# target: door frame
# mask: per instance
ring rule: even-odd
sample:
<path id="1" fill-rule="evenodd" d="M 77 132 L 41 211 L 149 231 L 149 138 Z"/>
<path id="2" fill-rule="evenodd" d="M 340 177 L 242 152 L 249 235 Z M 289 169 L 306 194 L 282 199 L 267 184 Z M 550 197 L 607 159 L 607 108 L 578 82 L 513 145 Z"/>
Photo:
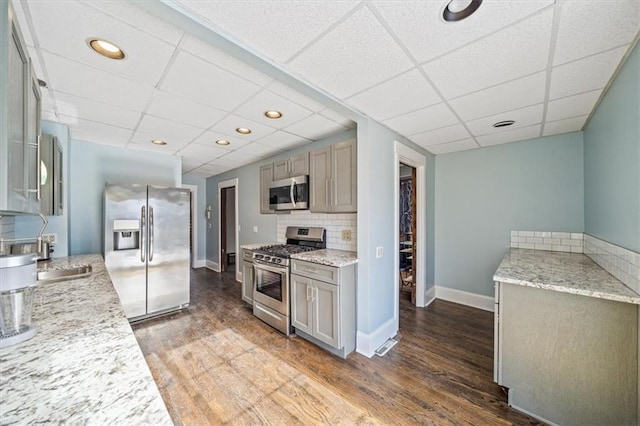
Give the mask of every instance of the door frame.
<path id="1" fill-rule="evenodd" d="M 426 271 L 426 186 L 425 178 L 426 174 L 426 157 L 422 154 L 399 142 L 394 140 L 394 215 L 393 219 L 394 239 L 394 318 L 396 325 L 396 330 L 399 326 L 399 294 L 400 290 L 399 253 L 399 210 L 400 162 L 416 169 L 416 215 L 415 219 L 416 233 L 414 239 L 416 262 L 415 280 L 416 290 L 416 307 L 425 307 Z"/>
<path id="2" fill-rule="evenodd" d="M 198 209 L 197 198 L 197 185 L 183 184 L 180 187 L 188 189 L 191 191 L 191 196 L 192 200 L 191 204 L 192 242 L 192 259 L 191 268 L 198 268 L 198 217 L 197 213 Z"/>
<path id="3" fill-rule="evenodd" d="M 217 255 L 218 263 L 218 272 L 222 271 L 221 244 L 221 209 L 222 189 L 226 188 L 235 187 L 235 196 L 234 203 L 235 213 L 234 211 L 235 219 L 235 246 L 236 260 L 235 277 L 236 281 L 241 281 L 241 268 L 237 267 L 238 259 L 240 259 L 239 252 L 239 230 L 238 211 L 239 189 L 239 185 L 238 178 L 236 178 L 218 182 L 217 200 L 218 200 L 218 243 Z"/>

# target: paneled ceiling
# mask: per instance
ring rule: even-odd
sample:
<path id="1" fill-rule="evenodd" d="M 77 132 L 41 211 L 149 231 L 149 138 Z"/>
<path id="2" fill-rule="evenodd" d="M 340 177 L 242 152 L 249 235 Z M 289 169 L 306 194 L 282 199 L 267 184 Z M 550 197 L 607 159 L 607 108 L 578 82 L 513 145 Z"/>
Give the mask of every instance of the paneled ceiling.
<path id="1" fill-rule="evenodd" d="M 182 157 L 184 174 L 208 177 L 356 126 L 331 106 L 336 100 L 355 112 L 373 118 L 435 154 L 439 154 L 581 130 L 640 33 L 640 2 L 636 0 L 530 0 L 524 1 L 484 0 L 477 12 L 461 22 L 447 23 L 440 17 L 448 1 L 237 1 L 166 0 L 163 4 L 231 40 L 304 84 L 329 95 L 327 103 L 306 95 L 189 33 L 188 28 L 160 20 L 130 1 L 46 1 L 25 0 L 13 2 L 39 77 L 49 83 L 44 95 L 43 118 L 68 124 L 73 138 L 129 149 L 158 151 Z M 120 62 L 101 57 L 86 47 L 89 37 L 102 37 L 124 48 L 128 58 Z M 262 113 L 272 108 L 285 114 L 279 121 L 266 118 Z M 515 120 L 511 127 L 494 128 L 494 122 Z M 236 127 L 251 127 L 251 135 L 236 134 Z M 151 139 L 165 139 L 168 145 L 152 146 Z M 232 141 L 227 147 L 214 144 L 217 139 Z"/>

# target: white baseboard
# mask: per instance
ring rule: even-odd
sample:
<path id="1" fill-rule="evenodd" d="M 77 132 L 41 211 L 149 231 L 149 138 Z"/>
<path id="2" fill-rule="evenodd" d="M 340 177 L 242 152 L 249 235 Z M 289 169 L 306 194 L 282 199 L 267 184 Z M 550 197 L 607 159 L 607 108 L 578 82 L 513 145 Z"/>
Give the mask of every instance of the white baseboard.
<path id="1" fill-rule="evenodd" d="M 194 261 L 192 267 L 195 268 L 202 268 L 207 266 L 206 264 L 206 260 L 204 259 L 200 259 L 202 260 L 198 260 Z"/>
<path id="2" fill-rule="evenodd" d="M 494 311 L 494 298 L 445 287 L 439 286 L 435 286 L 435 297 L 439 299 L 445 300 L 465 305 L 492 312 Z"/>
<path id="3" fill-rule="evenodd" d="M 368 334 L 358 331 L 357 334 L 356 351 L 361 354 L 369 358 L 370 358 L 375 354 L 375 350 L 383 344 L 388 339 L 395 336 L 398 330 L 398 323 L 392 318 L 382 325 L 372 333 Z"/>
<path id="4" fill-rule="evenodd" d="M 436 286 L 434 285 L 427 290 L 425 294 L 425 308 L 431 304 L 436 298 Z"/>
<path id="5" fill-rule="evenodd" d="M 220 272 L 220 268 L 218 263 L 210 260 L 206 260 L 206 267 L 216 272 Z"/>

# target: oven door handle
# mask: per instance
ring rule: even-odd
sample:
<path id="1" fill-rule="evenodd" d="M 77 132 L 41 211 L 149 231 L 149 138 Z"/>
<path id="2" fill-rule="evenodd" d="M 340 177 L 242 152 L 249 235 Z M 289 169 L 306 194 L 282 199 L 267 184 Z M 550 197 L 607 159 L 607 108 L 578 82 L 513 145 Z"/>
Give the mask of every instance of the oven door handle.
<path id="1" fill-rule="evenodd" d="M 282 274 L 286 273 L 286 268 L 280 267 L 273 267 L 259 261 L 254 260 L 254 269 L 260 269 L 271 272 Z"/>
<path id="2" fill-rule="evenodd" d="M 296 208 L 296 201 L 294 193 L 294 188 L 296 184 L 295 179 L 292 179 L 292 180 L 290 188 L 290 194 L 291 202 L 293 203 L 293 207 Z"/>

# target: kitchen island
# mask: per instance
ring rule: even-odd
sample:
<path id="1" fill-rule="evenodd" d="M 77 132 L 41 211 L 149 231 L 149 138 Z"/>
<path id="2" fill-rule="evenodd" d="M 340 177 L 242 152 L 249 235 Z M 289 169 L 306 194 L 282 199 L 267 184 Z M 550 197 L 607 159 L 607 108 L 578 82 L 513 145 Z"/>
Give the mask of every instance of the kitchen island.
<path id="1" fill-rule="evenodd" d="M 50 270 L 72 268 L 79 265 L 91 265 L 92 273 L 88 277 L 57 282 L 37 282 L 32 320 L 38 331 L 35 337 L 23 343 L 0 350 L 0 424 L 68 423 L 77 424 L 140 424 L 171 425 L 172 422 L 125 315 L 100 255 L 83 255 L 56 259 L 39 264 L 39 270 Z"/>
<path id="2" fill-rule="evenodd" d="M 494 381 L 509 389 L 509 405 L 551 424 L 638 425 L 638 341 L 640 296 L 604 270 L 583 254 L 511 248 L 495 273 L 495 352 Z"/>

